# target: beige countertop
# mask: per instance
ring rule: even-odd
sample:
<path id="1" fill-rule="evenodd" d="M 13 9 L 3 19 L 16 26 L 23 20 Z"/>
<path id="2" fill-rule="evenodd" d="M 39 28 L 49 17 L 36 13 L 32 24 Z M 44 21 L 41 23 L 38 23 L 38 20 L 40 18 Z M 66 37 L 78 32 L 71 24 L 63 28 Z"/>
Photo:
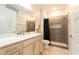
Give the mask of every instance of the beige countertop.
<path id="1" fill-rule="evenodd" d="M 10 36 L 8 34 L 8 38 L 7 36 L 5 37 L 1 37 L 0 40 L 0 48 L 11 44 L 25 40 L 29 39 L 36 36 L 42 35 L 42 33 L 31 32 L 29 33 L 25 33 L 24 35 L 22 34 L 16 35 L 14 34 Z"/>

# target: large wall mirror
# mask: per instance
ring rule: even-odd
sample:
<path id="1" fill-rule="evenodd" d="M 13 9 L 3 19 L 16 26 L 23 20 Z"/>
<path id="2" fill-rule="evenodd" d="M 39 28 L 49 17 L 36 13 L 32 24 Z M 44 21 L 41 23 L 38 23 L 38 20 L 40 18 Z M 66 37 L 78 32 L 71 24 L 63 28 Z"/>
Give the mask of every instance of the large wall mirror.
<path id="1" fill-rule="evenodd" d="M 17 32 L 16 31 L 16 12 L 6 7 L 6 5 L 0 5 L 0 34 L 4 34 Z"/>
<path id="2" fill-rule="evenodd" d="M 35 22 L 33 12 L 27 9 L 26 9 L 22 6 L 18 4 L 0 4 L 0 34 L 14 33 L 28 32 L 35 31 Z"/>
<path id="3" fill-rule="evenodd" d="M 24 8 L 24 6 L 21 6 L 20 4 L 20 6 L 17 13 L 17 15 L 16 19 L 17 17 L 16 21 L 17 19 L 16 24 L 16 30 L 17 34 L 19 32 L 28 32 L 35 31 L 35 23 L 34 16 L 32 11 Z"/>

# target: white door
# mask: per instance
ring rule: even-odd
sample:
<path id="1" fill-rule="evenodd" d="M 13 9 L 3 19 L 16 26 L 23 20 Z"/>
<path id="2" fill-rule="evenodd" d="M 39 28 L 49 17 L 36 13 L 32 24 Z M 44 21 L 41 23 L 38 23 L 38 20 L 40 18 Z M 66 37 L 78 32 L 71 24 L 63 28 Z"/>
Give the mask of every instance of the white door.
<path id="1" fill-rule="evenodd" d="M 70 6 L 69 21 L 68 24 L 69 25 L 68 30 L 69 28 L 69 44 L 70 54 L 79 54 L 79 6 Z"/>

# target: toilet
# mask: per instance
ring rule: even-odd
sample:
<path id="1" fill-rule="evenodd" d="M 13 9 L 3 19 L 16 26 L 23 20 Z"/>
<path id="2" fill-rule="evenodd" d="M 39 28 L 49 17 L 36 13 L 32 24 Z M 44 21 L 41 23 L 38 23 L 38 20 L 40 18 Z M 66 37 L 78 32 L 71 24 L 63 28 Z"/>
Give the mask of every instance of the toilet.
<path id="1" fill-rule="evenodd" d="M 43 40 L 44 49 L 48 48 L 49 46 L 48 47 L 49 41 L 47 40 Z"/>

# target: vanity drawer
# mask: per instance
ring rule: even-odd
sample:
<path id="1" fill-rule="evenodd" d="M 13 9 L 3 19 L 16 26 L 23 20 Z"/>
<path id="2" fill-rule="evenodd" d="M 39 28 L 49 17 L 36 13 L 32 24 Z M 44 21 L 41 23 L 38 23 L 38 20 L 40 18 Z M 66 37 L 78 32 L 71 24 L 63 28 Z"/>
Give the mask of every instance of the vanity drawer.
<path id="1" fill-rule="evenodd" d="M 5 54 L 8 55 L 21 55 L 22 54 L 20 49 L 16 49 L 7 53 Z"/>
<path id="2" fill-rule="evenodd" d="M 15 44 L 10 45 L 0 49 L 0 54 L 8 55 L 7 54 L 9 55 L 18 51 L 21 51 L 21 45 L 23 44 L 19 43 L 15 43 Z"/>
<path id="3" fill-rule="evenodd" d="M 23 47 L 24 47 L 32 43 L 34 43 L 32 42 L 36 39 L 33 38 L 23 41 Z"/>
<path id="4" fill-rule="evenodd" d="M 36 36 L 24 41 L 23 42 L 23 46 L 25 46 L 29 44 L 34 42 L 35 41 L 39 39 L 43 39 L 42 38 L 41 34 L 40 36 Z"/>

